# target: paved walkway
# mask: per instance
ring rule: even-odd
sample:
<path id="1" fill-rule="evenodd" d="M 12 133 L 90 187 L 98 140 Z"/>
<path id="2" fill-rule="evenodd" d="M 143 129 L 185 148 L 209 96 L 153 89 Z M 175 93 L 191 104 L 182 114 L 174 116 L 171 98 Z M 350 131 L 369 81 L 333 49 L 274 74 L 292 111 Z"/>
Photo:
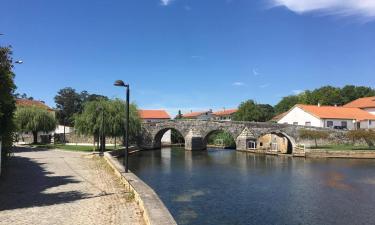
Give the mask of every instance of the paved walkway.
<path id="1" fill-rule="evenodd" d="M 0 225 L 26 225 L 32 224 L 45 225 L 58 225 L 62 224 L 71 225 L 76 224 L 89 225 L 98 224 L 102 225 L 111 224 L 123 224 L 133 225 L 144 224 L 141 217 L 141 213 L 131 194 L 127 193 L 118 180 L 102 159 L 87 154 L 54 150 L 34 150 L 27 148 L 18 148 L 15 156 L 9 161 L 8 168 L 0 179 Z"/>

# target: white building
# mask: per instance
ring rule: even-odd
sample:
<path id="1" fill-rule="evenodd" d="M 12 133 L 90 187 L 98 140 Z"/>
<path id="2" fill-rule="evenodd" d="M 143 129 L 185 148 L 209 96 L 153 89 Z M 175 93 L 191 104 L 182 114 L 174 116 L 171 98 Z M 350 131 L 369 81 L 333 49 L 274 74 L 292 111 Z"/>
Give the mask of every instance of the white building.
<path id="1" fill-rule="evenodd" d="M 222 111 L 220 111 L 212 113 L 213 117 L 214 120 L 225 121 L 232 121 L 234 114 L 239 110 L 235 109 L 225 109 Z"/>
<path id="2" fill-rule="evenodd" d="M 164 110 L 139 110 L 138 112 L 140 119 L 141 119 L 146 122 L 154 122 L 166 120 L 170 120 L 171 118 L 168 113 Z M 169 131 L 166 131 L 161 140 L 162 144 L 170 144 L 172 143 L 171 134 L 171 130 L 167 130 Z"/>
<path id="3" fill-rule="evenodd" d="M 281 124 L 288 124 L 308 126 L 331 128 L 346 129 L 352 130 L 357 129 L 375 129 L 375 115 L 361 109 L 357 108 L 326 106 L 307 105 L 297 104 L 280 118 L 276 121 Z"/>
<path id="4" fill-rule="evenodd" d="M 349 103 L 343 106 L 343 107 L 354 108 L 359 108 L 368 112 L 374 115 L 375 115 L 375 96 L 371 97 L 360 98 Z"/>
<path id="5" fill-rule="evenodd" d="M 210 111 L 197 112 L 193 112 L 185 114 L 182 115 L 182 118 L 185 119 L 190 119 L 207 120 L 211 120 L 213 118 L 213 114 L 212 110 L 208 110 Z"/>

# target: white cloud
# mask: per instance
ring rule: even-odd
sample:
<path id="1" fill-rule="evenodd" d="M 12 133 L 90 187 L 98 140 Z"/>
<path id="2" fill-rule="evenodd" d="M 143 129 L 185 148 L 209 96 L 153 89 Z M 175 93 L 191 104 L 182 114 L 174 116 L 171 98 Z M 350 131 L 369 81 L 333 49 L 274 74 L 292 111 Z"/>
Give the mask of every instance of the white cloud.
<path id="1" fill-rule="evenodd" d="M 354 15 L 369 19 L 375 19 L 375 0 L 270 0 L 273 6 L 285 6 L 290 10 L 300 14 L 304 13 L 317 11 L 324 12 L 330 14 L 342 16 L 352 16 Z"/>
<path id="2" fill-rule="evenodd" d="M 231 85 L 236 86 L 245 86 L 246 84 L 242 82 L 235 82 Z"/>
<path id="3" fill-rule="evenodd" d="M 254 76 L 259 76 L 260 74 L 257 69 L 253 68 L 255 69 L 252 69 L 252 72 Z"/>
<path id="4" fill-rule="evenodd" d="M 298 95 L 304 92 L 305 91 L 301 90 L 297 89 L 298 90 L 294 90 L 291 92 L 295 95 Z"/>
<path id="5" fill-rule="evenodd" d="M 161 0 L 161 4 L 164 6 L 165 6 L 169 5 L 172 1 L 173 0 Z"/>

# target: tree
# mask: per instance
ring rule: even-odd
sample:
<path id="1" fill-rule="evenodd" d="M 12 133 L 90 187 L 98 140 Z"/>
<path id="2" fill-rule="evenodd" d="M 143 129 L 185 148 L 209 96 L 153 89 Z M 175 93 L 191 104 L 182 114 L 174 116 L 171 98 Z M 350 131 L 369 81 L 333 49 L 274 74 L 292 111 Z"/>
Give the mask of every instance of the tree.
<path id="1" fill-rule="evenodd" d="M 277 114 L 280 114 L 287 111 L 292 108 L 292 107 L 300 102 L 299 96 L 295 95 L 292 95 L 285 97 L 275 106 L 275 110 Z"/>
<path id="2" fill-rule="evenodd" d="M 16 108 L 15 103 L 14 92 L 16 88 L 14 81 L 14 74 L 12 71 L 13 66 L 12 63 L 12 57 L 11 59 L 12 52 L 10 47 L 0 47 L 0 140 L 2 141 L 2 145 L 3 149 L 2 154 L 6 156 L 7 151 L 12 145 L 12 134 L 14 130 L 13 118 L 14 112 Z M 1 158 L 5 160 L 5 157 Z"/>
<path id="3" fill-rule="evenodd" d="M 235 148 L 236 146 L 235 140 L 234 139 L 230 133 L 223 131 L 219 131 L 212 133 L 208 138 L 208 143 L 212 145 L 222 144 L 225 148 Z"/>
<path id="4" fill-rule="evenodd" d="M 176 115 L 175 119 L 182 119 L 183 115 L 182 116 L 181 110 L 179 110 L 177 115 Z"/>
<path id="5" fill-rule="evenodd" d="M 373 130 L 365 130 L 361 129 L 359 130 L 352 130 L 347 132 L 349 133 L 346 134 L 348 138 L 353 140 L 353 144 L 355 141 L 356 140 L 364 140 L 369 147 L 373 147 L 375 142 L 375 131 Z"/>
<path id="6" fill-rule="evenodd" d="M 100 100 L 87 102 L 84 106 L 83 113 L 75 115 L 75 127 L 76 131 L 80 134 L 87 135 L 92 135 L 97 138 L 103 131 L 105 137 L 117 137 L 124 136 L 125 132 L 125 103 L 120 100 L 105 100 Z M 130 104 L 129 131 L 129 141 L 135 141 L 138 134 L 141 128 L 140 120 L 138 116 L 138 112 L 136 104 Z M 104 129 L 102 131 L 102 122 L 104 122 Z M 104 111 L 104 121 L 102 114 Z"/>
<path id="7" fill-rule="evenodd" d="M 38 132 L 45 131 L 43 132 L 48 132 L 53 131 L 56 127 L 56 121 L 53 115 L 49 112 L 43 109 L 36 107 L 18 107 L 15 114 L 15 122 L 18 130 L 21 131 L 32 132 L 33 136 L 33 143 L 37 143 Z"/>
<path id="8" fill-rule="evenodd" d="M 56 108 L 58 109 L 57 114 L 57 118 L 60 124 L 63 124 L 68 126 L 72 126 L 74 123 L 74 114 L 77 113 L 81 112 L 82 108 L 82 102 L 80 94 L 76 92 L 76 90 L 70 87 L 66 87 L 58 91 L 58 93 L 55 97 L 54 99 L 56 104 Z"/>
<path id="9" fill-rule="evenodd" d="M 241 103 L 238 110 L 234 115 L 234 120 L 237 121 L 248 121 L 265 122 L 271 119 L 274 115 L 274 111 L 272 106 L 263 104 L 258 104 L 254 101 L 253 100 L 249 100 Z"/>
<path id="10" fill-rule="evenodd" d="M 304 129 L 299 131 L 300 138 L 305 139 L 313 139 L 315 143 L 315 147 L 317 148 L 318 147 L 317 140 L 322 139 L 327 139 L 329 137 L 329 133 L 325 131 L 311 130 Z"/>

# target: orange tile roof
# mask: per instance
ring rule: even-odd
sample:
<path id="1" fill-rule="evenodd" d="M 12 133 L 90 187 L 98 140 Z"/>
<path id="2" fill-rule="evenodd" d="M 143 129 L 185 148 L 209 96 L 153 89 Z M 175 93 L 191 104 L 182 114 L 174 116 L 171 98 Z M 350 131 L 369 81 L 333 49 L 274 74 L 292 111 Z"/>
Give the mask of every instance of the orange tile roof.
<path id="1" fill-rule="evenodd" d="M 16 105 L 19 106 L 35 106 L 40 108 L 45 109 L 49 111 L 55 111 L 52 109 L 43 102 L 41 101 L 25 99 L 16 99 Z"/>
<path id="2" fill-rule="evenodd" d="M 237 112 L 239 110 L 235 109 L 227 109 L 229 110 L 217 111 L 219 112 L 214 112 L 213 115 L 218 116 L 224 116 L 231 115 Z"/>
<path id="3" fill-rule="evenodd" d="M 338 107 L 332 106 L 326 106 L 306 105 L 298 104 L 294 107 L 298 107 L 311 114 L 322 119 L 354 119 L 358 121 L 369 120 L 375 120 L 375 115 L 373 115 L 361 109 L 357 108 Z"/>
<path id="4" fill-rule="evenodd" d="M 343 106 L 346 107 L 364 108 L 375 108 L 375 96 L 371 97 L 360 98 L 349 103 Z"/>
<path id="5" fill-rule="evenodd" d="M 171 119 L 171 118 L 168 113 L 164 110 L 138 110 L 138 113 L 141 119 Z"/>
<path id="6" fill-rule="evenodd" d="M 204 111 L 206 112 L 193 112 L 185 114 L 182 115 L 183 118 L 194 118 L 206 113 L 208 113 L 208 111 Z"/>

